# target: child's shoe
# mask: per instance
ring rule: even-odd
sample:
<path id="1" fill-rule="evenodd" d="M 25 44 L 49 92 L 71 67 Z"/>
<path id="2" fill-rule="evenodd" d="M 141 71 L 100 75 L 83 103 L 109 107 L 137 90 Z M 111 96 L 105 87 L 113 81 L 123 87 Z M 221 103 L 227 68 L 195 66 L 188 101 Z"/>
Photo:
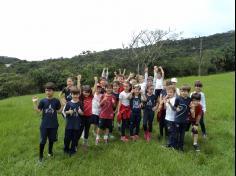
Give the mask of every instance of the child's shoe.
<path id="1" fill-rule="evenodd" d="M 193 146 L 196 152 L 200 152 L 200 149 L 198 144 L 194 144 Z"/>

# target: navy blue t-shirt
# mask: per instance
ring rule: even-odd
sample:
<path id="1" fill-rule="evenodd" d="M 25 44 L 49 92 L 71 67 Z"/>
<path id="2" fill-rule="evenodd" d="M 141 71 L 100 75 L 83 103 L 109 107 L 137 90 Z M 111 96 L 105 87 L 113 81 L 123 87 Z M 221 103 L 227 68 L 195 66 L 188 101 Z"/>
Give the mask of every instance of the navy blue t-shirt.
<path id="1" fill-rule="evenodd" d="M 130 101 L 130 105 L 132 112 L 136 113 L 140 113 L 141 112 L 141 108 L 140 105 L 142 101 L 141 102 L 141 97 L 139 96 L 137 97 L 132 97 Z"/>
<path id="2" fill-rule="evenodd" d="M 149 97 L 146 93 L 146 97 L 147 99 L 145 103 L 144 110 L 149 110 L 147 111 L 152 110 L 152 108 L 156 106 L 157 98 L 154 94 L 150 96 Z"/>
<path id="3" fill-rule="evenodd" d="M 69 111 L 70 109 L 74 111 L 72 115 L 68 114 L 66 116 L 66 124 L 65 128 L 68 129 L 73 129 L 78 130 L 80 128 L 81 120 L 80 116 L 78 112 L 79 108 L 80 109 L 83 111 L 82 107 L 80 102 L 74 103 L 76 102 L 69 101 L 65 106 L 64 110 L 62 111 L 66 112 L 64 111 Z"/>
<path id="4" fill-rule="evenodd" d="M 159 94 L 163 97 L 165 97 L 167 94 L 166 89 L 162 89 L 161 93 Z"/>
<path id="5" fill-rule="evenodd" d="M 62 91 L 62 93 L 66 94 L 65 95 L 65 98 L 67 102 L 68 102 L 72 100 L 72 96 L 71 92 L 69 88 L 65 87 Z"/>
<path id="6" fill-rule="evenodd" d="M 58 128 L 59 124 L 58 125 L 57 113 L 57 109 L 58 111 L 61 107 L 60 101 L 58 99 L 54 98 L 51 99 L 45 98 L 39 102 L 38 109 L 40 109 L 42 111 L 42 115 L 41 128 Z"/>
<path id="7" fill-rule="evenodd" d="M 115 92 L 111 93 L 115 96 L 116 100 L 117 103 L 119 100 L 119 93 L 113 93 Z"/>
<path id="8" fill-rule="evenodd" d="M 191 98 L 190 97 L 184 98 L 180 96 L 177 96 L 175 102 L 174 107 L 177 108 L 177 106 L 180 110 L 178 113 L 176 110 L 176 114 L 175 121 L 179 123 L 185 123 L 188 117 L 188 115 L 190 111 L 190 107 L 189 107 L 191 102 Z"/>

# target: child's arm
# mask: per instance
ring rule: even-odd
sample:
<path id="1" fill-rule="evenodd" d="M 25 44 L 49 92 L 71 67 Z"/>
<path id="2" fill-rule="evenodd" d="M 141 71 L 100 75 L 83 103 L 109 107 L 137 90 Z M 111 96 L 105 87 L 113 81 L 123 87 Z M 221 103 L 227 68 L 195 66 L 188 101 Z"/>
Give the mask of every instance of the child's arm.
<path id="1" fill-rule="evenodd" d="M 39 105 L 38 100 L 39 100 L 37 96 L 33 96 L 35 97 L 32 97 L 33 107 L 35 111 L 39 113 L 40 111 L 41 113 L 41 109 L 38 108 Z"/>
<path id="2" fill-rule="evenodd" d="M 143 92 L 141 90 L 141 99 L 144 103 L 145 101 L 146 103 L 147 99 Z"/>
<path id="3" fill-rule="evenodd" d="M 94 77 L 94 85 L 92 93 L 94 95 L 97 89 L 98 78 L 96 77 Z"/>
<path id="4" fill-rule="evenodd" d="M 123 74 L 121 75 L 125 76 L 126 70 L 125 68 L 123 71 Z"/>
<path id="5" fill-rule="evenodd" d="M 108 81 L 109 73 L 108 69 L 107 67 L 106 74 L 106 78 Z"/>
<path id="6" fill-rule="evenodd" d="M 114 75 L 115 75 L 113 80 L 114 81 L 112 82 L 117 81 L 117 72 L 115 70 Z"/>
<path id="7" fill-rule="evenodd" d="M 164 78 L 164 71 L 162 67 L 160 65 L 159 69 L 160 68 L 162 75 L 163 80 Z"/>
<path id="8" fill-rule="evenodd" d="M 145 67 L 144 72 L 145 72 L 144 76 L 144 80 L 145 86 L 147 84 L 148 74 L 148 67 Z"/>
<path id="9" fill-rule="evenodd" d="M 105 69 L 104 67 L 101 75 L 101 77 L 106 77 L 105 70 Z"/>
<path id="10" fill-rule="evenodd" d="M 77 78 L 77 87 L 81 92 L 81 75 L 78 75 Z"/>
<path id="11" fill-rule="evenodd" d="M 157 66 L 154 66 L 153 73 L 154 77 L 153 78 L 153 85 L 155 86 L 156 85 L 157 73 Z"/>
<path id="12" fill-rule="evenodd" d="M 206 102 L 204 93 L 202 93 L 201 96 L 202 102 L 203 112 L 206 113 Z"/>

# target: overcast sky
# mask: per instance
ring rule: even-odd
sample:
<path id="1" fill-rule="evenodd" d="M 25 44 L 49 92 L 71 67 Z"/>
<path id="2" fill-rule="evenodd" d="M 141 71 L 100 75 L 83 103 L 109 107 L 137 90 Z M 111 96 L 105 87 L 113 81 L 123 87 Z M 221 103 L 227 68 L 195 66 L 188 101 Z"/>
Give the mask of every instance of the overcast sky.
<path id="1" fill-rule="evenodd" d="M 122 43 L 128 44 L 133 33 L 137 32 L 143 29 L 161 29 L 166 30 L 169 28 L 184 32 L 182 37 L 192 37 L 202 35 L 209 35 L 234 30 L 235 26 L 235 0 L 82 0 L 0 0 L 0 56 L 9 56 L 29 60 L 39 60 L 62 57 L 71 57 L 80 53 L 85 50 L 99 51 L 118 48 L 122 48 Z"/>

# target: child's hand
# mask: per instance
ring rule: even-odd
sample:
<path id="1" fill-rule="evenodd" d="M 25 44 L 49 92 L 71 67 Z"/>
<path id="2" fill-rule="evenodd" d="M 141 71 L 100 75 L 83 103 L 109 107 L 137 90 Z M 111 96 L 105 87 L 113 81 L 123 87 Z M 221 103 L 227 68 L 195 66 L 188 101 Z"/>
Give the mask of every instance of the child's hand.
<path id="1" fill-rule="evenodd" d="M 71 109 L 67 111 L 70 115 L 72 115 L 74 111 Z"/>
<path id="2" fill-rule="evenodd" d="M 79 107 L 78 112 L 79 114 L 83 114 L 83 112 Z"/>
<path id="3" fill-rule="evenodd" d="M 78 75 L 77 78 L 77 80 L 81 80 L 81 75 Z"/>
<path id="4" fill-rule="evenodd" d="M 115 102 L 116 102 L 114 98 L 112 98 L 112 103 L 115 104 Z"/>
<path id="5" fill-rule="evenodd" d="M 114 75 L 117 76 L 117 72 L 115 70 Z"/>
<path id="6" fill-rule="evenodd" d="M 94 80 L 96 82 L 98 82 L 98 79 L 95 75 Z"/>
<path id="7" fill-rule="evenodd" d="M 156 105 L 155 107 L 152 108 L 152 111 L 156 111 L 157 109 Z"/>
<path id="8" fill-rule="evenodd" d="M 197 125 L 193 125 L 194 130 L 198 130 L 198 126 Z"/>
<path id="9" fill-rule="evenodd" d="M 180 110 L 179 106 L 178 108 L 177 106 L 176 111 L 179 112 Z"/>
<path id="10" fill-rule="evenodd" d="M 38 101 L 38 97 L 37 96 L 33 96 L 32 99 L 33 103 L 37 103 Z"/>
<path id="11" fill-rule="evenodd" d="M 148 71 L 148 67 L 145 67 L 144 72 L 147 73 Z"/>
<path id="12" fill-rule="evenodd" d="M 154 66 L 154 71 L 157 72 L 158 68 L 157 66 Z"/>

